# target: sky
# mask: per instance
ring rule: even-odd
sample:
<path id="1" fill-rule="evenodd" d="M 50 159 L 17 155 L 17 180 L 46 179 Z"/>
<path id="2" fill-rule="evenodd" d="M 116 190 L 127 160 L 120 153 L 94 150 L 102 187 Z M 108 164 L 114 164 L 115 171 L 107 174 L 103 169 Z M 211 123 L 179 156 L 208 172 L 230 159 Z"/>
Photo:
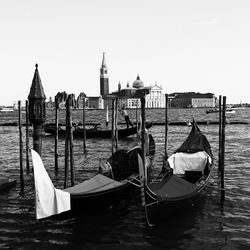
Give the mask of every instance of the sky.
<path id="1" fill-rule="evenodd" d="M 117 90 L 119 81 L 123 89 L 129 81 L 130 87 L 138 74 L 146 86 L 157 84 L 162 87 L 164 93 L 187 92 L 214 93 L 217 97 L 221 95 L 227 97 L 227 103 L 250 103 L 250 1 L 231 0 L 109 0 L 0 0 L 0 105 L 11 105 L 20 99 L 25 106 L 25 101 L 28 97 L 35 69 L 36 62 L 46 97 L 53 97 L 59 92 L 65 91 L 69 94 L 74 93 L 77 97 L 82 91 L 89 96 L 100 96 L 99 77 L 103 51 L 105 53 L 109 76 L 109 86 L 110 92 Z"/>

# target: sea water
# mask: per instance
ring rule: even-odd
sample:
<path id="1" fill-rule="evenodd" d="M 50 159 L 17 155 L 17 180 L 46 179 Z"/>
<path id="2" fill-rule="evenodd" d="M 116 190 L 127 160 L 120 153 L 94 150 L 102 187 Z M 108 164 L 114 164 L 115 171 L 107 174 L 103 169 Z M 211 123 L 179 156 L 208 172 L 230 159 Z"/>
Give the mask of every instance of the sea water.
<path id="1" fill-rule="evenodd" d="M 193 208 L 170 217 L 157 226 L 151 228 L 147 225 L 144 212 L 141 206 L 140 197 L 134 197 L 127 206 L 117 207 L 95 213 L 83 214 L 82 218 L 71 218 L 63 221 L 59 221 L 47 219 L 39 221 L 35 219 L 34 183 L 32 173 L 26 175 L 25 148 L 25 127 L 23 127 L 24 152 L 24 166 L 25 188 L 21 191 L 19 177 L 19 134 L 18 127 L 12 127 L 0 126 L 0 177 L 17 179 L 17 186 L 6 193 L 0 195 L 0 249 L 250 249 L 250 137 L 249 124 L 226 125 L 225 158 L 225 201 L 221 203 L 220 177 L 218 173 L 218 125 L 199 125 L 200 129 L 205 133 L 212 146 L 215 160 L 215 164 L 207 195 Z M 75 182 L 78 183 L 93 176 L 97 172 L 99 159 L 109 157 L 111 153 L 111 140 L 94 138 L 86 141 L 87 153 L 83 152 L 83 139 L 74 139 Z M 42 139 L 42 158 L 46 168 L 55 186 L 62 189 L 64 177 L 64 138 L 59 138 L 59 170 L 57 174 L 54 169 L 54 136 L 45 135 Z M 218 121 L 218 114 L 206 114 L 204 109 L 169 109 L 168 114 L 169 122 L 190 121 L 194 118 L 198 121 Z M 156 142 L 156 153 L 152 175 L 157 175 L 161 168 L 162 153 L 164 152 L 165 136 L 165 126 L 156 125 L 149 129 Z M 190 126 L 169 126 L 168 131 L 167 152 L 171 153 L 183 142 L 190 130 Z M 86 122 L 100 122 L 105 124 L 106 115 L 104 110 L 86 110 Z M 250 123 L 250 109 L 247 108 L 226 116 L 227 121 L 242 121 Z M 146 121 L 164 122 L 165 112 L 164 108 L 155 110 L 146 110 Z M 83 113 L 80 109 L 72 111 L 73 122 L 81 122 Z M 119 148 L 124 148 L 131 142 L 133 138 L 121 139 L 118 144 Z M 50 109 L 47 113 L 47 122 L 54 122 L 54 111 Z M 1 123 L 13 121 L 17 121 L 17 117 L 5 117 L 1 115 Z M 128 110 L 131 120 L 135 121 L 137 115 L 135 110 Z M 65 122 L 65 111 L 60 111 L 60 122 Z M 30 147 L 32 147 L 32 137 L 30 136 Z M 118 121 L 123 122 L 121 116 Z"/>

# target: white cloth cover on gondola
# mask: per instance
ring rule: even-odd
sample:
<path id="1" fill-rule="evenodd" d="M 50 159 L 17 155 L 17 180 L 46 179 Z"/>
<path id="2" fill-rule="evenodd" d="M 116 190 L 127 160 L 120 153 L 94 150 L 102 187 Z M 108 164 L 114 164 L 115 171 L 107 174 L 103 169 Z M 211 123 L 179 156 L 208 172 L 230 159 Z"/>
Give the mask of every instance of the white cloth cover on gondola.
<path id="1" fill-rule="evenodd" d="M 180 152 L 172 154 L 168 159 L 169 164 L 172 169 L 174 174 L 185 174 L 185 171 L 203 171 L 206 165 L 208 160 L 211 164 L 211 159 L 209 155 L 204 151 L 198 151 L 200 152 L 192 153 L 186 153 Z"/>
<path id="2" fill-rule="evenodd" d="M 41 158 L 39 154 L 35 150 L 31 150 L 33 164 L 34 172 L 35 187 L 36 207 L 36 219 L 40 219 L 44 218 L 67 211 L 71 209 L 70 202 L 70 193 L 60 190 L 55 188 L 45 168 Z"/>

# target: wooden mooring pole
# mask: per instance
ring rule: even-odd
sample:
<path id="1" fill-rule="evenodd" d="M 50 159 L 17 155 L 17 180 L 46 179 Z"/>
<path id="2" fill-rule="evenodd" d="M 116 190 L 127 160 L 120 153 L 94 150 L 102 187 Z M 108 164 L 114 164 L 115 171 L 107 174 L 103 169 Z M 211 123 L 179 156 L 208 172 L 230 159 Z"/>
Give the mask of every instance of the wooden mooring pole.
<path id="1" fill-rule="evenodd" d="M 73 142 L 73 138 L 72 123 L 71 116 L 70 101 L 70 97 L 69 95 L 66 101 L 66 128 L 65 147 L 65 171 L 64 188 L 66 188 L 68 179 L 68 171 L 69 161 L 70 159 L 70 164 L 71 182 L 71 186 L 74 186 L 74 180 L 75 176 L 74 171 L 74 166 L 73 147 L 74 147 Z"/>
<path id="2" fill-rule="evenodd" d="M 220 173 L 221 169 L 221 148 L 222 132 L 222 97 L 220 94 L 219 99 L 219 144 L 218 159 L 218 170 Z"/>
<path id="3" fill-rule="evenodd" d="M 118 130 L 117 126 L 118 122 L 117 123 L 118 117 L 118 98 L 116 98 L 115 101 L 115 124 L 114 122 L 115 126 L 115 148 L 117 152 L 118 149 Z"/>
<path id="4" fill-rule="evenodd" d="M 108 126 L 109 120 L 109 108 L 107 104 L 106 109 L 106 126 Z"/>
<path id="5" fill-rule="evenodd" d="M 165 94 L 165 139 L 164 154 L 166 160 L 168 158 L 168 154 L 167 150 L 168 146 L 167 140 L 168 142 L 168 94 Z"/>
<path id="6" fill-rule="evenodd" d="M 115 106 L 115 99 L 112 99 L 112 143 L 111 148 L 112 146 L 111 152 L 112 150 L 112 156 L 114 153 L 114 149 L 115 133 L 115 125 L 114 127 L 115 120 L 114 122 L 115 118 L 115 110 L 114 112 Z"/>
<path id="7" fill-rule="evenodd" d="M 75 180 L 74 162 L 74 148 L 73 137 L 72 122 L 72 118 L 71 114 L 70 105 L 69 106 L 69 112 L 68 110 L 69 114 L 69 138 L 70 154 L 70 162 L 71 178 L 71 186 L 74 186 Z"/>
<path id="8" fill-rule="evenodd" d="M 145 178 L 147 181 L 147 171 L 145 169 L 145 159 L 146 155 L 145 144 L 145 97 L 142 97 L 141 100 L 141 116 L 142 120 L 141 127 L 141 142 L 142 154 L 143 168 L 145 172 Z"/>
<path id="9" fill-rule="evenodd" d="M 55 155 L 55 170 L 57 173 L 58 169 L 58 111 L 59 107 L 58 98 L 59 97 L 55 96 L 55 153 L 54 151 Z"/>
<path id="10" fill-rule="evenodd" d="M 26 172 L 28 175 L 30 171 L 29 158 L 29 107 L 28 100 L 26 100 L 25 111 L 26 109 Z"/>
<path id="11" fill-rule="evenodd" d="M 85 101 L 85 97 L 83 97 L 83 129 L 84 133 L 83 140 L 83 150 L 85 154 L 86 152 L 86 108 Z"/>
<path id="12" fill-rule="evenodd" d="M 19 120 L 18 118 L 19 130 L 19 138 L 20 154 L 20 183 L 22 190 L 24 187 L 24 183 L 23 166 L 23 147 L 22 130 L 22 124 L 21 107 L 21 101 L 18 101 L 18 114 Z"/>
<path id="13" fill-rule="evenodd" d="M 64 188 L 68 187 L 67 186 L 68 180 L 68 176 L 69 160 L 69 140 L 68 125 L 69 127 L 68 122 L 69 124 L 68 111 L 67 113 L 69 103 L 67 98 L 66 103 L 66 122 L 65 139 L 65 161 L 64 178 Z"/>
<path id="14" fill-rule="evenodd" d="M 227 97 L 223 96 L 223 104 L 222 119 L 221 136 L 221 157 L 220 161 L 221 165 L 220 167 L 221 177 L 221 200 L 224 201 L 225 199 L 225 187 L 224 178 L 225 156 L 225 131 L 226 117 L 225 112 L 226 114 L 226 98 Z"/>

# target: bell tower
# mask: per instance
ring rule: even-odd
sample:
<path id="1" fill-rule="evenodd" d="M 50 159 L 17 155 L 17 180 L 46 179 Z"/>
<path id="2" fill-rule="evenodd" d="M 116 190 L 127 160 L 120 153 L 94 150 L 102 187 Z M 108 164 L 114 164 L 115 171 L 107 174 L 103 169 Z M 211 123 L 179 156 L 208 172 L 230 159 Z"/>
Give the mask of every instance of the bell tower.
<path id="1" fill-rule="evenodd" d="M 106 65 L 105 54 L 106 53 L 103 53 L 103 57 L 101 66 L 100 71 L 100 94 L 101 96 L 105 96 L 105 95 L 109 94 L 109 85 L 108 70 Z"/>

